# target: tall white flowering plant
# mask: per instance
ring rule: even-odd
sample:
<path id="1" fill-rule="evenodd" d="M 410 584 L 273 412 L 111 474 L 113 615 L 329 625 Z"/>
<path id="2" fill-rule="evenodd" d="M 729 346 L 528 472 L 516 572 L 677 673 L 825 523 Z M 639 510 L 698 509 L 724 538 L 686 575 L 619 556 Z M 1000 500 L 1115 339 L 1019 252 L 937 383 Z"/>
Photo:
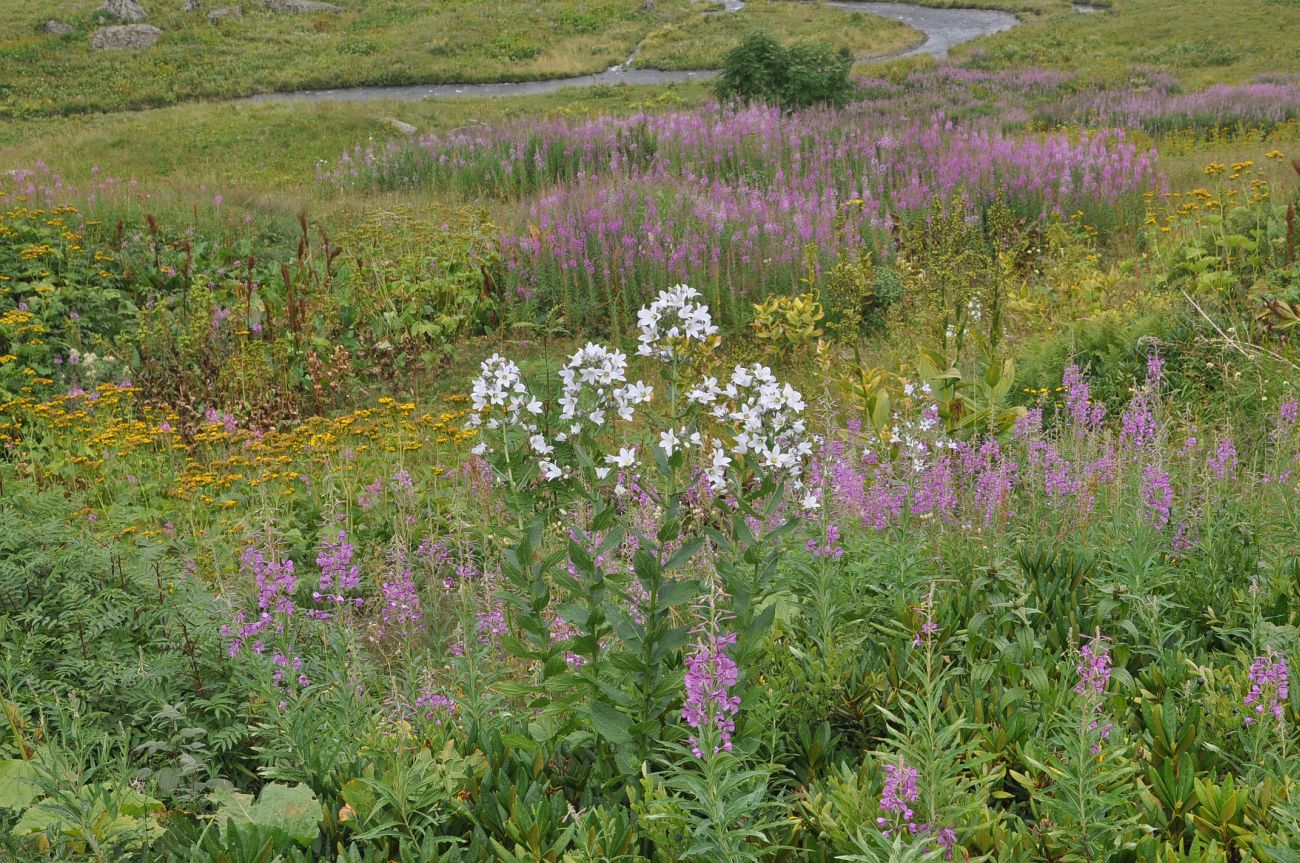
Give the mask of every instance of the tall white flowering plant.
<path id="1" fill-rule="evenodd" d="M 485 362 L 472 390 L 472 426 L 480 430 L 478 446 L 519 515 L 520 536 L 503 561 L 514 630 L 506 645 L 535 670 L 535 684 L 529 691 L 539 733 L 595 735 L 603 753 L 629 777 L 646 761 L 682 694 L 682 651 L 692 631 L 687 612 L 705 592 L 701 579 L 730 597 L 739 660 L 773 619 L 769 597 L 781 548 L 779 540 L 817 500 L 804 487 L 805 466 L 812 452 L 802 395 L 762 365 L 738 366 L 722 376 L 712 372 L 720 335 L 696 290 L 679 284 L 639 311 L 637 356 L 652 384 L 633 376 L 627 354 L 592 342 L 576 351 L 552 377 L 552 393 L 528 382 L 516 364 L 495 355 Z"/>

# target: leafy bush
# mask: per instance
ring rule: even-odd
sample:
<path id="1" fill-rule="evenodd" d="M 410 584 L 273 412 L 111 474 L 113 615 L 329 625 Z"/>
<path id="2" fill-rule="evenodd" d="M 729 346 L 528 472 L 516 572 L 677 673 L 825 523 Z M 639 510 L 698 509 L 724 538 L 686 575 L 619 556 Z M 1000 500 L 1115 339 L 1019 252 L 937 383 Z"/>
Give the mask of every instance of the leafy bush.
<path id="1" fill-rule="evenodd" d="M 764 303 L 754 305 L 754 330 L 756 337 L 778 353 L 787 355 L 814 342 L 823 332 L 817 325 L 824 316 L 822 306 L 810 292 L 793 297 L 774 296 Z"/>
<path id="2" fill-rule="evenodd" d="M 847 50 L 833 51 L 826 47 L 807 44 L 783 45 L 765 34 L 754 33 L 725 55 L 721 72 L 714 86 L 716 96 L 721 102 L 765 103 L 793 109 L 819 104 L 844 105 L 851 99 L 854 87 L 849 75 L 853 58 Z"/>

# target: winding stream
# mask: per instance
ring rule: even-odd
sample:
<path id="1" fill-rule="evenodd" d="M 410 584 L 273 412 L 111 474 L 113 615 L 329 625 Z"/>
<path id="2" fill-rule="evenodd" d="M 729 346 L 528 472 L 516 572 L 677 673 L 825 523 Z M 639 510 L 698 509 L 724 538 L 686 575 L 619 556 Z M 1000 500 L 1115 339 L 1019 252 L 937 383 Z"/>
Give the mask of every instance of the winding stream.
<path id="1" fill-rule="evenodd" d="M 632 63 L 636 55 L 635 50 L 628 61 L 596 74 L 535 81 L 465 84 L 431 84 L 388 86 L 369 86 L 259 94 L 242 101 L 254 102 L 339 100 L 362 101 L 386 99 L 413 100 L 459 97 L 523 96 L 550 93 L 566 88 L 602 85 L 656 85 L 713 78 L 717 70 L 673 71 L 636 68 Z M 909 49 L 874 58 L 868 62 L 922 54 L 944 57 L 950 48 L 980 36 L 1005 31 L 1019 22 L 1013 14 L 994 10 L 925 7 L 901 2 L 869 2 L 865 0 L 831 0 L 830 6 L 899 20 L 925 35 L 924 41 Z M 744 6 L 743 0 L 722 0 L 726 12 L 737 12 Z"/>

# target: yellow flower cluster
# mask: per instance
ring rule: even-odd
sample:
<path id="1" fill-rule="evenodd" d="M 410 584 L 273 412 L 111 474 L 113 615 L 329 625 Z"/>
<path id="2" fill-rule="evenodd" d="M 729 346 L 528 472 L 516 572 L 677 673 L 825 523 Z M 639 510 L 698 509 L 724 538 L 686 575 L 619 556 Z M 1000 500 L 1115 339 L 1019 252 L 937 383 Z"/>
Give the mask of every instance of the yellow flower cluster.
<path id="1" fill-rule="evenodd" d="M 1166 206 L 1161 210 L 1157 208 L 1152 196 L 1148 195 L 1145 225 L 1158 228 L 1164 233 L 1169 233 L 1176 221 L 1187 221 L 1200 226 L 1202 213 L 1213 213 L 1221 216 L 1232 207 L 1257 204 L 1272 198 L 1272 187 L 1264 172 L 1251 159 L 1230 163 L 1214 161 L 1204 166 L 1202 172 L 1205 176 L 1221 180 L 1215 189 L 1197 187 L 1185 192 L 1166 192 Z M 1265 154 L 1265 159 L 1281 158 L 1280 151 L 1275 150 Z"/>
<path id="2" fill-rule="evenodd" d="M 115 455 L 124 456 L 153 441 L 144 424 L 134 418 L 136 389 L 105 383 L 92 392 L 79 395 L 61 395 L 41 402 L 27 394 L 0 404 L 0 416 L 12 417 L 11 421 L 0 423 L 0 442 L 17 446 L 22 443 L 20 432 L 26 429 L 38 430 L 43 441 L 54 439 L 64 446 L 66 452 L 77 452 L 78 464 L 97 464 L 101 460 L 90 457 L 91 452 L 112 450 Z"/>
<path id="3" fill-rule="evenodd" d="M 208 422 L 186 440 L 175 430 L 180 417 L 172 411 L 151 411 L 137 399 L 137 389 L 106 384 L 87 395 L 64 395 L 42 402 L 26 395 L 0 405 L 0 430 L 0 443 L 21 450 L 25 437 L 39 443 L 43 458 L 49 460 L 51 449 L 60 449 L 86 482 L 103 483 L 106 463 L 137 456 L 134 472 L 159 476 L 159 484 L 174 498 L 223 507 L 234 506 L 230 493 L 274 484 L 283 496 L 303 488 L 302 477 L 320 476 L 328 470 L 351 472 L 356 457 L 372 449 L 390 453 L 420 451 L 431 445 L 449 445 L 459 452 L 474 433 L 463 428 L 468 411 L 461 395 L 446 398 L 448 410 L 420 413 L 415 403 L 381 397 L 376 406 L 330 418 L 310 417 L 286 429 L 257 432 Z"/>
<path id="4" fill-rule="evenodd" d="M 23 248 L 19 253 L 20 257 L 25 260 L 35 260 L 55 254 L 55 250 L 47 244 L 42 243 L 37 245 Z"/>
<path id="5" fill-rule="evenodd" d="M 350 461 L 374 447 L 387 453 L 422 451 L 429 443 L 459 445 L 474 436 L 462 428 L 468 412 L 463 409 L 416 415 L 416 404 L 381 397 L 376 408 L 361 408 L 334 418 L 311 417 L 288 429 L 257 435 L 246 430 L 227 431 L 221 424 L 211 424 L 194 436 L 195 444 L 238 444 L 221 448 L 224 457 L 204 458 L 198 451 L 187 458 L 170 491 L 176 497 L 212 503 L 215 495 L 241 485 L 252 488 L 279 481 L 284 495 L 294 493 L 293 483 L 303 476 L 316 474 L 318 468 L 332 466 L 349 473 L 354 469 Z"/>
<path id="6" fill-rule="evenodd" d="M 0 315 L 0 328 L 10 329 L 12 335 L 27 333 L 38 335 L 46 332 L 46 328 L 41 324 L 33 322 L 33 315 L 30 311 L 18 309 L 11 309 Z"/>

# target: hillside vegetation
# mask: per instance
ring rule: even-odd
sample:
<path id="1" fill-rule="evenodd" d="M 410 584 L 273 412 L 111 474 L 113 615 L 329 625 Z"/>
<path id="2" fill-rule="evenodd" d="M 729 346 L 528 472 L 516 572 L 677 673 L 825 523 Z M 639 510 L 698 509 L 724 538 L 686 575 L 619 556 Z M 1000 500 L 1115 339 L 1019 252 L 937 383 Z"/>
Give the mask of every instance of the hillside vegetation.
<path id="1" fill-rule="evenodd" d="M 1006 0 L 1025 22 L 948 57 L 852 63 L 907 30 L 822 6 L 762 3 L 724 17 L 689 3 L 446 4 L 236 19 L 229 66 L 188 78 L 173 53 L 208 22 L 154 9 L 165 36 L 123 66 L 121 91 L 59 90 L 57 64 L 109 64 L 83 47 L 90 13 L 60 7 L 76 36 L 37 35 L 45 1 L 1 11 L 3 52 L 39 43 L 39 65 L 4 65 L 0 159 L 0 860 L 158 863 L 785 863 L 971 861 L 1030 863 L 1293 863 L 1300 858 L 1300 347 L 1300 66 L 1285 33 L 1293 3 L 1242 2 L 1228 23 L 1207 4 L 1125 0 L 1088 14 L 1048 0 Z M 724 64 L 714 82 L 409 102 L 228 103 L 198 100 L 267 85 L 267 57 L 322 77 L 394 75 L 391 59 L 414 46 L 455 75 L 495 76 L 486 47 L 499 39 L 531 40 L 556 59 L 599 45 Z M 594 16 L 594 30 L 544 37 L 560 12 Z M 336 47 L 365 37 L 379 47 L 358 63 Z M 285 42 L 319 35 L 319 53 L 283 54 Z M 471 29 L 440 28 L 458 10 Z"/>

